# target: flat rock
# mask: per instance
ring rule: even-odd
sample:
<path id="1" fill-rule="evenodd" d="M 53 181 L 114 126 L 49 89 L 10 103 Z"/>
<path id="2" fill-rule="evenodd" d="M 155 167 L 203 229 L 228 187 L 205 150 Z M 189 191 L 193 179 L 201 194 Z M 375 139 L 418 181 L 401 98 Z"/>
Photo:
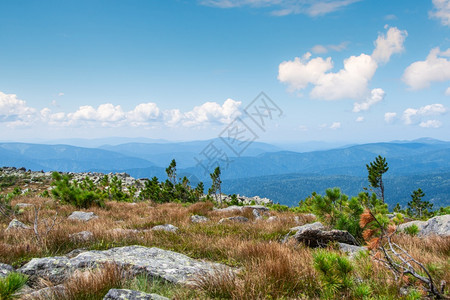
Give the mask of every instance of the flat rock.
<path id="1" fill-rule="evenodd" d="M 362 252 L 367 251 L 367 249 L 366 247 L 351 245 L 343 243 L 339 243 L 339 246 L 340 250 L 346 253 L 351 257 L 362 251 Z"/>
<path id="2" fill-rule="evenodd" d="M 82 221 L 89 221 L 93 219 L 97 218 L 99 217 L 92 212 L 90 212 L 74 211 L 68 218 L 68 219 Z"/>
<path id="3" fill-rule="evenodd" d="M 170 224 L 166 224 L 164 225 L 159 225 L 155 226 L 150 230 L 157 231 L 161 231 L 175 232 L 173 233 L 177 232 L 178 228 L 178 227 L 175 226 Z"/>
<path id="4" fill-rule="evenodd" d="M 6 230 L 22 229 L 30 229 L 32 228 L 28 226 L 16 219 L 13 219 L 9 224 Z"/>
<path id="5" fill-rule="evenodd" d="M 9 274 L 9 273 L 14 272 L 14 268 L 11 266 L 6 264 L 0 263 L 0 278 L 5 277 Z"/>
<path id="6" fill-rule="evenodd" d="M 114 248 L 103 251 L 89 251 L 81 253 L 74 258 L 60 257 L 35 258 L 18 270 L 20 272 L 29 275 L 31 280 L 35 280 L 39 277 L 47 278 L 54 284 L 61 284 L 74 270 L 81 270 L 87 268 L 94 268 L 106 263 L 113 263 L 128 270 L 134 275 L 143 274 L 150 277 L 159 278 L 177 284 L 193 284 L 192 280 L 196 279 L 199 275 L 211 273 L 218 269 L 230 269 L 226 266 L 221 264 L 202 261 L 193 259 L 185 255 L 178 253 L 153 247 L 151 248 L 140 246 L 129 246 Z"/>
<path id="7" fill-rule="evenodd" d="M 242 223 L 249 222 L 249 219 L 245 217 L 241 216 L 235 216 L 233 217 L 223 218 L 219 221 L 219 225 L 220 224 L 227 222 L 235 222 Z"/>
<path id="8" fill-rule="evenodd" d="M 21 208 L 32 207 L 33 205 L 34 204 L 24 203 L 17 203 L 15 206 L 19 208 Z"/>
<path id="9" fill-rule="evenodd" d="M 190 218 L 191 222 L 194 223 L 203 223 L 209 221 L 209 219 L 207 217 L 198 215 L 192 215 Z"/>
<path id="10" fill-rule="evenodd" d="M 294 237 L 297 241 L 305 244 L 310 247 L 322 247 L 326 246 L 330 242 L 336 242 L 343 243 L 351 245 L 358 245 L 356 240 L 349 232 L 341 230 L 333 230 L 327 231 L 319 229 L 308 229 L 301 232 L 297 232 Z"/>
<path id="11" fill-rule="evenodd" d="M 217 212 L 234 212 L 241 211 L 243 210 L 243 206 L 239 206 L 234 205 L 224 208 L 216 209 L 215 207 L 214 211 Z"/>
<path id="12" fill-rule="evenodd" d="M 22 294 L 21 299 L 25 300 L 46 299 L 64 299 L 66 295 L 66 289 L 64 285 L 61 284 L 56 286 L 43 288 L 36 291 L 32 291 L 31 293 Z"/>
<path id="13" fill-rule="evenodd" d="M 150 294 L 138 291 L 131 290 L 127 289 L 110 289 L 103 299 L 104 300 L 124 300 L 122 299 L 131 300 L 168 300 L 170 299 L 156 294 Z"/>

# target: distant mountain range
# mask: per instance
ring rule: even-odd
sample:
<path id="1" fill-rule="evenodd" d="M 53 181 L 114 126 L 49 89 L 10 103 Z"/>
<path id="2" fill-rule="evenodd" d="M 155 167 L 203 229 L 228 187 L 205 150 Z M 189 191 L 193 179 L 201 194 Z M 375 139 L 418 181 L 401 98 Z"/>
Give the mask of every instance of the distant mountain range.
<path id="1" fill-rule="evenodd" d="M 143 142 L 133 141 L 120 144 L 102 144 L 98 141 L 90 142 L 101 146 L 88 148 L 61 144 L 0 143 L 0 166 L 24 167 L 33 170 L 77 172 L 97 171 L 106 173 L 113 172 L 126 172 L 137 178 L 149 178 L 155 176 L 161 179 L 166 179 L 165 169 L 174 157 L 177 162 L 179 177 L 187 176 L 193 184 L 203 180 L 208 187 L 210 181 L 209 174 L 197 161 L 214 154 L 209 148 L 211 144 L 220 145 L 223 191 L 227 193 L 238 193 L 251 196 L 256 195 L 264 196 L 285 204 L 294 205 L 314 191 L 323 192 L 328 187 L 340 186 L 347 194 L 355 195 L 367 185 L 365 165 L 379 155 L 386 157 L 390 168 L 386 176 L 386 190 L 389 203 L 406 203 L 412 190 L 421 187 L 427 195 L 437 206 L 449 205 L 450 185 L 450 142 L 426 138 L 413 141 L 399 141 L 346 146 L 327 150 L 304 152 L 286 151 L 280 147 L 265 143 L 254 142 L 239 156 L 220 139 L 186 142 L 149 141 Z"/>

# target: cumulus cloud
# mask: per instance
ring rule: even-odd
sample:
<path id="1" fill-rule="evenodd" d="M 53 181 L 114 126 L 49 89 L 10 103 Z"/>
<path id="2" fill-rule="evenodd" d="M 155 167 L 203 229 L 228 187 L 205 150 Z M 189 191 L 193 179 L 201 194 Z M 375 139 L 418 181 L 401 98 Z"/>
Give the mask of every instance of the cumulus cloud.
<path id="1" fill-rule="evenodd" d="M 387 112 L 384 114 L 384 118 L 385 122 L 389 124 L 394 122 L 397 117 L 397 113 L 393 112 Z"/>
<path id="2" fill-rule="evenodd" d="M 407 108 L 403 113 L 402 119 L 406 125 L 416 124 L 422 121 L 423 118 L 427 116 L 433 116 L 445 114 L 447 112 L 447 108 L 444 105 L 440 104 L 431 104 L 418 108 L 419 109 L 411 108 Z"/>
<path id="3" fill-rule="evenodd" d="M 374 42 L 375 48 L 372 54 L 372 57 L 375 61 L 385 63 L 389 61 L 392 54 L 396 53 L 400 53 L 405 50 L 403 44 L 407 36 L 407 30 L 400 30 L 395 27 L 390 27 L 387 32 L 386 35 L 382 34 L 378 36 L 377 40 Z M 384 28 L 388 28 L 387 26 Z"/>
<path id="4" fill-rule="evenodd" d="M 150 102 L 148 103 L 142 103 L 138 105 L 131 111 L 126 114 L 127 118 L 128 121 L 134 126 L 146 125 L 150 122 L 156 120 L 160 117 L 161 113 L 156 103 L 152 103 Z"/>
<path id="5" fill-rule="evenodd" d="M 203 5 L 221 8 L 251 7 L 254 8 L 267 8 L 272 9 L 271 13 L 276 16 L 284 16 L 292 14 L 306 14 L 313 17 L 327 14 L 335 11 L 354 3 L 362 0 L 200 0 L 199 3 Z"/>
<path id="6" fill-rule="evenodd" d="M 279 65 L 278 80 L 283 83 L 287 84 L 290 91 L 298 91 L 304 89 L 311 84 L 313 87 L 310 93 L 311 98 L 327 100 L 349 99 L 360 100 L 366 98 L 369 93 L 368 86 L 378 67 L 378 62 L 386 62 L 390 59 L 391 55 L 402 51 L 404 39 L 407 33 L 392 26 L 388 31 L 386 35 L 380 35 L 375 43 L 376 47 L 372 55 L 368 55 L 363 53 L 357 56 L 351 56 L 344 60 L 344 67 L 335 73 L 330 71 L 333 67 L 333 63 L 331 57 L 325 59 L 321 57 L 311 58 L 311 53 L 307 53 L 301 58 L 297 57 L 292 60 L 283 62 Z"/>
<path id="7" fill-rule="evenodd" d="M 6 94 L 0 91 L 0 122 L 6 122 L 9 127 L 19 127 L 28 126 L 36 117 L 37 110 L 28 106 L 27 106 L 26 102 L 17 98 L 17 95 L 13 94 Z"/>
<path id="8" fill-rule="evenodd" d="M 354 120 L 357 122 L 363 122 L 364 121 L 364 117 L 360 116 L 356 118 L 358 119 Z"/>
<path id="9" fill-rule="evenodd" d="M 359 112 L 368 110 L 370 107 L 379 102 L 383 100 L 385 96 L 385 94 L 384 90 L 380 88 L 376 88 L 371 91 L 370 96 L 371 97 L 367 97 L 365 101 L 361 102 L 355 102 L 354 105 L 353 112 Z"/>
<path id="10" fill-rule="evenodd" d="M 430 17 L 438 19 L 441 21 L 442 25 L 446 26 L 450 26 L 450 0 L 434 0 L 432 1 L 433 3 L 434 9 L 429 13 Z"/>
<path id="11" fill-rule="evenodd" d="M 415 90 L 425 88 L 429 86 L 431 82 L 440 82 L 450 80 L 450 60 L 447 58 L 450 57 L 450 48 L 445 51 L 441 51 L 438 47 L 431 50 L 425 61 L 418 61 L 413 63 L 405 69 L 402 79 L 405 83 Z"/>
<path id="12" fill-rule="evenodd" d="M 438 128 L 442 126 L 442 123 L 440 121 L 436 120 L 428 120 L 420 123 L 419 126 L 425 128 Z"/>
<path id="13" fill-rule="evenodd" d="M 330 126 L 329 128 L 334 130 L 337 129 L 341 128 L 341 123 L 339 122 L 333 122 Z"/>
<path id="14" fill-rule="evenodd" d="M 111 103 L 107 103 L 101 105 L 96 108 L 88 105 L 79 107 L 79 109 L 73 113 L 67 114 L 67 122 L 73 125 L 77 125 L 89 123 L 99 123 L 105 127 L 116 127 L 120 126 L 122 122 L 126 119 L 126 115 L 123 111 L 120 105 L 115 106 Z"/>

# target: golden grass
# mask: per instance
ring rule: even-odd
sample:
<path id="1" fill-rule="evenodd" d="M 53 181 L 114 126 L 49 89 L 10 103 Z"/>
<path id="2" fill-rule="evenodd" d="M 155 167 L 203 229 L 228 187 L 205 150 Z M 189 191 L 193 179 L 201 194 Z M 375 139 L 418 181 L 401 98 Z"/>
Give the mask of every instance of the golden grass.
<path id="1" fill-rule="evenodd" d="M 313 250 L 294 243 L 280 244 L 279 242 L 291 227 L 313 221 L 311 217 L 289 212 L 270 212 L 278 218 L 270 223 L 265 220 L 256 220 L 249 209 L 242 212 L 218 212 L 212 210 L 212 203 L 202 202 L 187 206 L 175 203 L 159 204 L 144 202 L 137 204 L 109 202 L 104 209 L 94 207 L 84 211 L 91 211 L 100 217 L 87 222 L 79 222 L 66 219 L 76 209 L 72 206 L 57 204 L 53 200 L 37 197 L 22 197 L 15 200 L 13 204 L 20 202 L 31 203 L 41 207 L 40 221 L 49 220 L 57 214 L 57 225 L 41 242 L 37 241 L 32 230 L 5 232 L 9 220 L 0 219 L 0 261 L 19 267 L 34 257 L 63 255 L 77 248 L 100 249 L 136 244 L 151 247 L 158 247 L 183 253 L 189 256 L 228 264 L 242 271 L 235 273 L 219 273 L 199 279 L 196 295 L 201 298 L 259 299 L 278 298 L 290 299 L 319 298 L 321 294 L 319 278 L 313 267 Z M 444 272 L 450 269 L 450 238 L 421 238 L 399 235 L 394 239 L 414 257 L 433 268 L 433 274 L 438 280 L 445 280 L 450 283 L 450 272 Z M 355 275 L 369 283 L 375 295 L 398 295 L 400 283 L 394 281 L 387 269 L 368 258 L 355 261 Z M 73 295 L 78 295 L 80 289 L 100 290 L 99 294 L 103 293 L 102 287 L 116 284 L 113 269 L 73 278 L 65 284 Z M 156 225 L 169 223 L 179 228 L 178 233 L 144 231 Z M 25 208 L 21 214 L 15 217 L 31 227 L 34 220 L 34 208 Z M 68 235 L 86 230 L 93 233 L 93 240 L 87 242 L 71 240 Z M 247 216 L 251 222 L 218 224 L 221 218 L 237 215 Z M 204 215 L 209 218 L 208 222 L 197 224 L 191 222 L 189 217 L 194 214 Z M 137 229 L 137 233 L 130 230 Z"/>

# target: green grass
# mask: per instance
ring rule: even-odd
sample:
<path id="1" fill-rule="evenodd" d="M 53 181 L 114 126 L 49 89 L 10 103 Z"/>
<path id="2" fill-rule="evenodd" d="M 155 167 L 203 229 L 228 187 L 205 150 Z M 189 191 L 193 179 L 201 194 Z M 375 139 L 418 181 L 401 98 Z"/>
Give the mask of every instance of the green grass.
<path id="1" fill-rule="evenodd" d="M 21 290 L 27 282 L 28 278 L 27 276 L 22 274 L 13 272 L 14 273 L 10 273 L 4 278 L 0 278 L 0 300 L 7 300 L 16 298 L 18 298 L 14 295 Z"/>

